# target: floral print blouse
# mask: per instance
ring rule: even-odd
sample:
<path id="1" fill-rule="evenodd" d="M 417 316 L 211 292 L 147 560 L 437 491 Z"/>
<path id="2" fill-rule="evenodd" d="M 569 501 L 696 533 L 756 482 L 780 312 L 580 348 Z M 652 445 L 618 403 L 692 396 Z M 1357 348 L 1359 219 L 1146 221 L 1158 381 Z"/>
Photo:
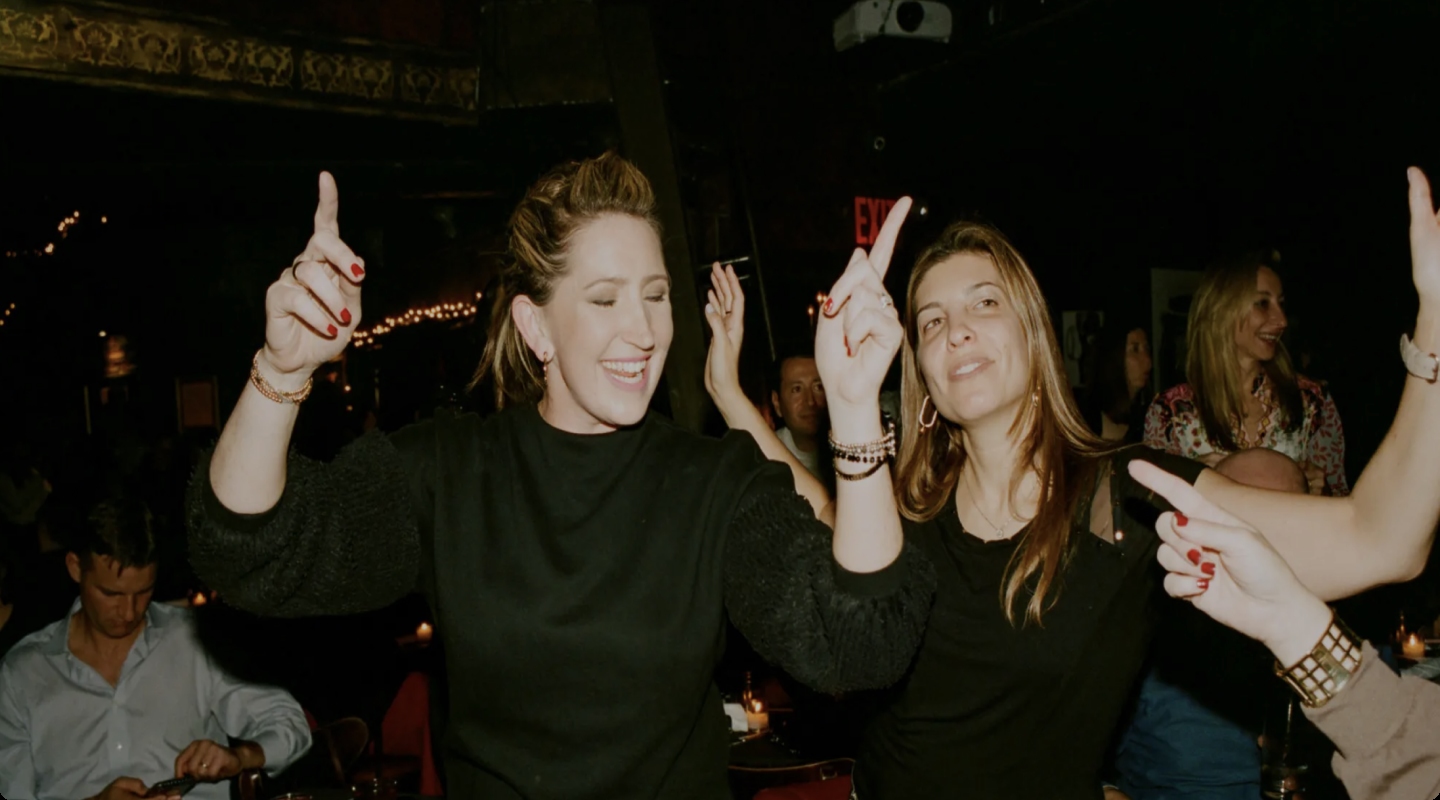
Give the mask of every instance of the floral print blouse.
<path id="1" fill-rule="evenodd" d="M 1344 470 L 1344 437 L 1341 421 L 1332 398 L 1319 383 L 1299 375 L 1297 379 L 1304 408 L 1304 422 L 1293 431 L 1285 431 L 1281 424 L 1282 410 L 1277 403 L 1268 403 L 1268 412 L 1260 424 L 1257 446 L 1282 452 L 1302 464 L 1310 461 L 1325 473 L 1326 493 L 1335 496 L 1348 495 L 1349 489 Z M 1144 444 L 1174 454 L 1197 460 L 1214 453 L 1225 455 L 1212 445 L 1206 436 L 1190 383 L 1183 383 L 1159 395 L 1151 404 L 1145 417 Z M 1256 396 L 1269 397 L 1269 381 L 1263 377 L 1255 385 Z"/>

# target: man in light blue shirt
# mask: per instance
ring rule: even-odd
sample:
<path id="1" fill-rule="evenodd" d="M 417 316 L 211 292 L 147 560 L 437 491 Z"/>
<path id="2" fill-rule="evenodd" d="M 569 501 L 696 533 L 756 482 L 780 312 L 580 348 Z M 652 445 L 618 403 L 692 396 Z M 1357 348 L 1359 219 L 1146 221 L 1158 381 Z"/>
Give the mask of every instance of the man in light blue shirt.
<path id="1" fill-rule="evenodd" d="M 273 775 L 307 751 L 311 741 L 305 714 L 289 694 L 278 688 L 243 683 L 222 671 L 197 640 L 190 610 L 150 604 L 157 571 L 155 547 L 149 514 L 139 502 L 119 500 L 101 503 L 91 515 L 85 539 L 66 557 L 71 576 L 79 585 L 79 597 L 67 617 L 20 641 L 0 663 L 0 795 L 11 800 L 116 800 L 141 797 L 148 786 L 173 777 L 193 776 L 200 782 L 187 797 L 196 800 L 228 800 L 228 780 L 247 768 L 263 768 Z"/>

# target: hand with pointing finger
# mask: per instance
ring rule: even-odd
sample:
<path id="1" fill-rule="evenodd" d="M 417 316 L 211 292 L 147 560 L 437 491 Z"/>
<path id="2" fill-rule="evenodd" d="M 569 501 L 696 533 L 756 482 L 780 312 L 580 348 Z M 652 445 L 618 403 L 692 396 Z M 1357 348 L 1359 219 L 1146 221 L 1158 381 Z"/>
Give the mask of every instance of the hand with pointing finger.
<path id="1" fill-rule="evenodd" d="M 838 438 L 842 436 L 851 408 L 868 417 L 870 409 L 877 408 L 880 388 L 902 342 L 904 333 L 896 305 L 884 287 L 883 279 L 889 267 L 901 227 L 911 205 L 911 198 L 903 197 L 894 205 L 868 255 L 862 248 L 855 251 L 844 273 L 831 289 L 817 324 L 815 351 L 817 365 L 826 389 L 832 424 Z"/>
<path id="2" fill-rule="evenodd" d="M 280 388 L 297 389 L 318 366 L 335 358 L 344 350 L 361 318 L 361 285 L 365 275 L 364 262 L 340 239 L 338 221 L 338 190 L 332 175 L 322 171 L 319 181 L 319 199 L 314 220 L 314 232 L 304 250 L 268 289 L 266 299 L 266 341 L 261 356 L 272 373 L 271 381 L 284 384 Z"/>

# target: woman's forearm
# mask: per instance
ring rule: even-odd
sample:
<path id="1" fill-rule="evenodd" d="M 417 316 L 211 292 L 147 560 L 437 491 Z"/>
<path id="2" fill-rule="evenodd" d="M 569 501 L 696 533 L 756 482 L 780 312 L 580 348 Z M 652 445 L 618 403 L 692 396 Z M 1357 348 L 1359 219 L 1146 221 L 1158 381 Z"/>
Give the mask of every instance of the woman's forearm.
<path id="1" fill-rule="evenodd" d="M 248 381 L 231 415 L 226 422 L 210 462 L 209 478 L 216 497 L 227 509 L 239 514 L 258 514 L 273 508 L 283 494 L 286 478 L 286 465 L 291 435 L 298 413 L 298 404 L 273 402 Z M 261 375 L 275 388 L 284 392 L 299 391 L 306 378 L 281 374 L 268 367 L 262 357 L 258 362 Z"/>
<path id="2" fill-rule="evenodd" d="M 827 489 L 789 450 L 765 421 L 753 404 L 741 393 L 714 393 L 712 398 L 729 428 L 750 433 L 767 459 L 786 464 L 790 469 L 794 478 L 796 492 L 810 503 L 818 519 L 833 527 L 834 521 L 832 499 Z"/>
<path id="3" fill-rule="evenodd" d="M 892 484 L 891 470 L 888 463 L 881 463 L 875 473 L 863 479 L 853 481 L 837 478 L 833 550 L 836 561 L 847 570 L 858 573 L 874 572 L 889 566 L 899 555 L 903 546 L 903 534 Z M 867 409 L 845 410 L 831 406 L 831 421 L 836 441 L 842 444 L 856 445 L 878 440 L 884 435 L 878 403 Z M 856 463 L 845 466 L 846 472 L 862 472 L 870 468 Z"/>
<path id="4" fill-rule="evenodd" d="M 1203 494 L 1263 533 L 1286 559 L 1309 590 L 1327 600 L 1344 598 L 1378 585 L 1412 579 L 1424 566 L 1440 516 L 1440 386 L 1408 374 L 1394 424 L 1347 497 L 1320 497 L 1283 494 L 1244 487 L 1207 470 L 1196 484 Z M 1422 307 L 1414 343 L 1424 352 L 1440 352 L 1440 309 Z"/>

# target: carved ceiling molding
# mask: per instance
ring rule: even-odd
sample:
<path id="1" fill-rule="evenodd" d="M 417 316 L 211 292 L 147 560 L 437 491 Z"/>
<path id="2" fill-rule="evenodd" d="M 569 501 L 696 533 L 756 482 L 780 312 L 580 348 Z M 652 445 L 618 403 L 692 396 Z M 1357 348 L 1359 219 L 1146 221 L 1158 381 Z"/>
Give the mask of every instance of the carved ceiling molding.
<path id="1" fill-rule="evenodd" d="M 426 119 L 461 124 L 477 124 L 481 77 L 473 54 L 407 48 L 352 40 L 323 43 L 309 36 L 247 33 L 220 21 L 170 17 L 157 13 L 111 5 L 0 0 L 0 71 L 80 83 L 136 88 L 150 91 L 344 112 Z"/>

